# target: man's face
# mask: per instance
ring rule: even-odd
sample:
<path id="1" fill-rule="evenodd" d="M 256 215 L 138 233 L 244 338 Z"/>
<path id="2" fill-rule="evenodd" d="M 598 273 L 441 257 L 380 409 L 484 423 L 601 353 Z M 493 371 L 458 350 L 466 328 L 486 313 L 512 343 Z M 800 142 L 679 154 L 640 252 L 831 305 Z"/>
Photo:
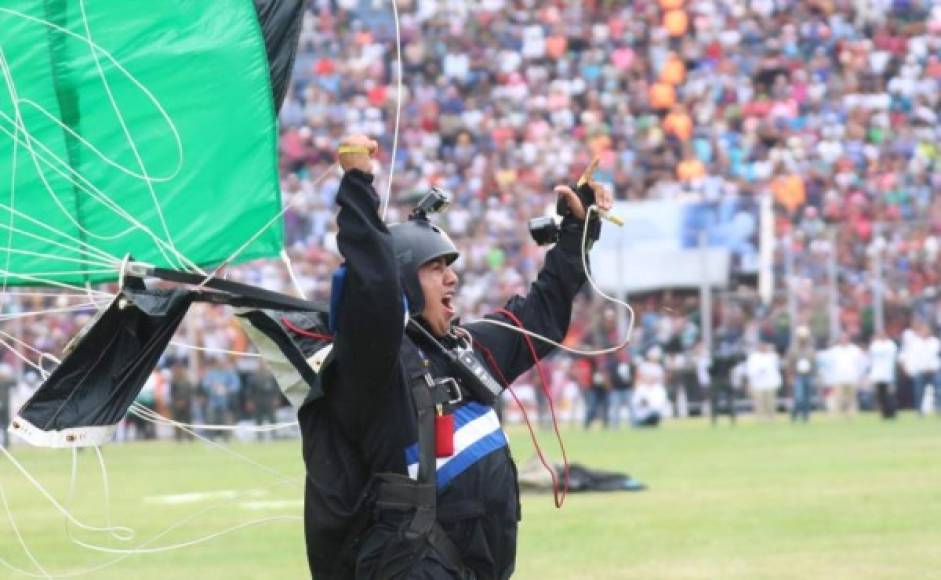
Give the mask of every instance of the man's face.
<path id="1" fill-rule="evenodd" d="M 447 263 L 443 256 L 423 264 L 418 271 L 418 276 L 425 300 L 422 316 L 434 335 L 439 336 L 445 335 L 455 314 L 453 300 L 456 289 L 458 278 L 454 271 Z"/>

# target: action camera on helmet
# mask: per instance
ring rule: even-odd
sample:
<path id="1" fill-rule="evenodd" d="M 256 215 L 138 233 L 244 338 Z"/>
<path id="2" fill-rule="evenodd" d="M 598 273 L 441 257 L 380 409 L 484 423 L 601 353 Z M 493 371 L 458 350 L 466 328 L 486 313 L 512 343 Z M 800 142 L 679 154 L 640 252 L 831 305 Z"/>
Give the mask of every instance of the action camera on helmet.
<path id="1" fill-rule="evenodd" d="M 428 214 L 435 213 L 439 213 L 444 211 L 451 205 L 451 197 L 450 193 L 442 189 L 433 186 L 419 201 L 409 216 L 410 219 L 423 218 L 427 219 Z"/>

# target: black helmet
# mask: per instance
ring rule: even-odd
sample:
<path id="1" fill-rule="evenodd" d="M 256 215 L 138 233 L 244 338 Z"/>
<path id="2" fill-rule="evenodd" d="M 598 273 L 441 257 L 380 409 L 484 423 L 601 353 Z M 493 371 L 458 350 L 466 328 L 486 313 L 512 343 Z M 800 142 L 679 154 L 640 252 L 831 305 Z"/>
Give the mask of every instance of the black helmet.
<path id="1" fill-rule="evenodd" d="M 408 302 L 409 314 L 414 315 L 420 314 L 424 306 L 424 296 L 418 277 L 418 271 L 421 266 L 432 260 L 443 257 L 450 266 L 459 256 L 457 248 L 445 232 L 422 217 L 416 217 L 405 222 L 388 225 L 392 237 L 395 255 L 400 271 L 400 277 Z"/>

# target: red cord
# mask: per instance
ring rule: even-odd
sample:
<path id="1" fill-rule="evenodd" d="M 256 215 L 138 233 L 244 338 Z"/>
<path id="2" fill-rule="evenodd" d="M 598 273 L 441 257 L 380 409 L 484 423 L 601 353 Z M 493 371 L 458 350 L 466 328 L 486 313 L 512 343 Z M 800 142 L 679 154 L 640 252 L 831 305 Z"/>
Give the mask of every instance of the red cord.
<path id="1" fill-rule="evenodd" d="M 561 451 L 563 462 L 563 485 L 560 493 L 557 476 L 554 469 L 545 458 L 534 432 L 526 410 L 513 389 L 501 372 L 492 354 L 485 346 L 481 345 L 489 359 L 492 367 L 496 370 L 499 377 L 511 394 L 522 413 L 539 460 L 551 476 L 553 487 L 553 495 L 555 506 L 561 508 L 568 493 L 570 478 L 569 465 L 563 439 L 560 433 L 552 396 L 549 390 L 549 384 L 537 353 L 529 335 L 523 334 L 524 338 L 532 356 L 540 378 L 541 386 L 549 405 L 553 428 Z M 518 328 L 525 329 L 523 323 L 511 312 L 500 307 L 496 312 L 502 314 L 511 320 Z"/>
<path id="2" fill-rule="evenodd" d="M 281 322 L 289 329 L 294 332 L 303 336 L 320 340 L 328 341 L 329 342 L 333 340 L 333 336 L 331 335 L 312 332 L 299 327 L 286 318 L 281 318 Z"/>

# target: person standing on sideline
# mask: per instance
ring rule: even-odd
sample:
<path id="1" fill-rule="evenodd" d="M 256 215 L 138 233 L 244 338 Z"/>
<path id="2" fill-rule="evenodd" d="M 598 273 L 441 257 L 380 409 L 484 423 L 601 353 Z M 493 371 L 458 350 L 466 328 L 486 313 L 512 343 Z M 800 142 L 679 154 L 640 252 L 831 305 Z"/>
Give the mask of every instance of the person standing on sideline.
<path id="1" fill-rule="evenodd" d="M 934 389 L 935 408 L 941 408 L 941 398 L 939 394 L 938 377 L 941 366 L 939 359 L 941 352 L 941 344 L 938 337 L 931 335 L 928 324 L 920 320 L 914 327 L 914 332 L 910 334 L 905 344 L 905 355 L 908 371 L 912 377 L 913 387 L 913 405 L 916 413 L 923 414 L 925 393 L 928 385 L 932 385 Z"/>
<path id="2" fill-rule="evenodd" d="M 792 385 L 793 397 L 791 416 L 792 421 L 802 420 L 807 423 L 811 411 L 814 388 L 813 382 L 816 369 L 816 353 L 809 328 L 805 326 L 799 326 L 796 330 L 796 340 L 788 354 L 787 361 L 787 371 Z"/>
<path id="3" fill-rule="evenodd" d="M 725 332 L 720 334 L 719 346 L 709 366 L 710 374 L 709 392 L 711 423 L 716 426 L 721 409 L 721 400 L 725 400 L 727 410 L 732 424 L 736 423 L 736 390 L 738 386 L 734 378 L 735 370 L 743 364 L 744 357 L 740 348 L 740 343 L 736 337 L 730 333 Z"/>
<path id="4" fill-rule="evenodd" d="M 191 379 L 186 359 L 175 359 L 171 366 L 170 393 L 170 404 L 173 421 L 186 425 L 193 425 L 193 409 L 197 388 Z M 175 441 L 193 440 L 193 435 L 191 431 L 187 431 L 178 428 L 174 432 Z"/>
<path id="5" fill-rule="evenodd" d="M 626 411 L 629 418 L 630 414 L 630 401 L 632 378 L 631 366 L 629 362 L 630 353 L 626 348 L 619 352 L 608 355 L 606 362 L 609 380 L 611 387 L 609 403 L 609 425 L 613 428 L 618 428 L 622 417 L 622 411 Z"/>
<path id="6" fill-rule="evenodd" d="M 255 425 L 260 428 L 267 424 L 273 425 L 277 422 L 276 413 L 280 403 L 281 395 L 276 379 L 267 368 L 260 366 L 253 372 L 246 375 L 244 385 L 247 406 Z M 263 431 L 259 429 L 256 433 L 256 439 L 260 441 L 271 439 L 275 431 Z"/>
<path id="7" fill-rule="evenodd" d="M 666 373 L 661 363 L 662 351 L 659 346 L 653 346 L 647 351 L 646 359 L 637 366 L 634 388 L 631 404 L 632 425 L 636 427 L 650 427 L 657 426 L 663 418 L 670 414 L 670 406 L 666 386 Z"/>
<path id="8" fill-rule="evenodd" d="M 584 427 L 587 431 L 595 419 L 600 420 L 604 429 L 608 428 L 609 417 L 610 385 L 604 360 L 599 358 L 587 358 L 586 360 L 589 370 L 589 384 L 587 394 L 587 405 L 584 423 Z"/>
<path id="9" fill-rule="evenodd" d="M 750 353 L 746 361 L 746 372 L 749 391 L 753 399 L 755 411 L 758 418 L 769 420 L 773 419 L 776 411 L 776 394 L 782 383 L 782 378 L 780 370 L 780 360 L 772 345 L 766 342 L 759 342 L 757 349 Z"/>
<path id="10" fill-rule="evenodd" d="M 897 408 L 896 395 L 895 373 L 898 350 L 897 344 L 888 337 L 884 331 L 880 331 L 873 338 L 868 349 L 869 363 L 869 380 L 875 386 L 878 404 L 883 419 L 891 419 L 895 417 Z"/>
<path id="11" fill-rule="evenodd" d="M 848 334 L 842 333 L 838 342 L 829 349 L 828 358 L 829 375 L 834 389 L 834 410 L 849 417 L 854 416 L 858 409 L 857 393 L 866 367 L 865 355 L 859 347 L 851 341 Z"/>
<path id="12" fill-rule="evenodd" d="M 711 384 L 712 380 L 710 370 L 713 362 L 705 342 L 699 341 L 694 347 L 692 356 L 695 373 L 695 377 L 699 392 L 703 394 L 703 400 L 707 393 L 711 393 Z M 703 409 L 705 402 L 700 403 L 700 412 L 704 415 L 705 413 Z"/>

